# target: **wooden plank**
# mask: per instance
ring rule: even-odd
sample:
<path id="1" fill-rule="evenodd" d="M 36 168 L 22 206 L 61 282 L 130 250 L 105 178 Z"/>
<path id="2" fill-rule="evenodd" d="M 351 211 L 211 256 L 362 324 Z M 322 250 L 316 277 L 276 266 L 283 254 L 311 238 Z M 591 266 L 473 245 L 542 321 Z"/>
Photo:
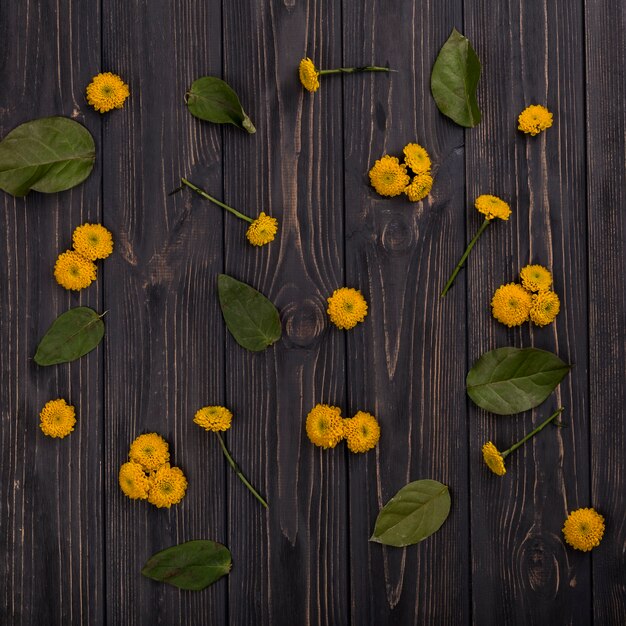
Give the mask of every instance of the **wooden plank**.
<path id="1" fill-rule="evenodd" d="M 105 299 L 107 310 L 106 391 L 104 400 L 106 431 L 106 530 L 107 622 L 117 624 L 220 624 L 226 620 L 226 581 L 222 581 L 202 593 L 181 592 L 173 587 L 148 580 L 139 574 L 142 566 L 152 553 L 190 539 L 210 538 L 226 543 L 224 461 L 213 437 L 192 423 L 195 411 L 204 405 L 224 402 L 223 329 L 215 288 L 215 276 L 222 268 L 222 217 L 215 208 L 186 193 L 168 196 L 183 175 L 211 187 L 222 185 L 220 128 L 194 119 L 187 111 L 182 98 L 192 81 L 200 75 L 221 73 L 221 12 L 219 4 L 187 0 L 174 3 L 130 3 L 118 0 L 103 1 L 103 69 L 117 72 L 129 82 L 131 95 L 125 109 L 108 114 L 104 122 L 104 217 L 115 233 L 117 250 L 105 270 Z M 155 430 L 170 442 L 173 464 L 183 468 L 190 484 L 183 502 L 169 510 L 126 499 L 117 486 L 117 474 L 134 436 Z"/>
<path id="2" fill-rule="evenodd" d="M 626 73 L 624 69 L 626 60 L 626 8 L 623 3 L 614 3 L 601 0 L 586 0 L 585 5 L 586 43 L 587 149 L 587 176 L 589 279 L 589 329 L 590 361 L 589 414 L 591 433 L 591 501 L 577 503 L 583 506 L 593 506 L 606 518 L 606 533 L 601 545 L 592 553 L 594 622 L 599 625 L 626 623 L 626 598 L 624 546 L 626 542 L 625 504 L 626 466 L 624 455 L 626 448 L 626 426 L 623 419 L 626 391 L 624 364 L 626 357 L 626 336 L 624 332 L 626 317 L 626 301 L 623 265 L 626 254 L 626 221 L 624 217 L 626 178 L 624 163 L 626 148 L 625 127 Z"/>
<path id="3" fill-rule="evenodd" d="M 389 64 L 398 74 L 349 76 L 344 79 L 344 163 L 346 182 L 346 283 L 364 291 L 370 306 L 366 323 L 347 334 L 348 402 L 351 414 L 361 409 L 375 413 L 381 422 L 382 436 L 377 450 L 362 456 L 350 456 L 350 524 L 351 620 L 353 624 L 464 624 L 469 622 L 469 568 L 466 425 L 466 404 L 462 386 L 466 345 L 463 278 L 444 302 L 438 298 L 464 238 L 464 172 L 463 131 L 440 115 L 430 94 L 430 71 L 438 50 L 455 24 L 461 28 L 462 2 L 450 1 L 441 3 L 409 2 L 393 4 L 344 2 L 344 66 Z M 400 550 L 368 542 L 379 509 L 407 482 L 430 477 L 450 486 L 453 503 L 451 515 L 440 531 L 419 545 Z M 404 145 L 415 140 L 426 147 L 432 157 L 435 182 L 431 195 L 423 202 L 412 204 L 405 198 L 383 199 L 369 185 L 368 170 L 384 153 L 401 156 Z"/>
<path id="4" fill-rule="evenodd" d="M 500 418 L 470 405 L 471 528 L 473 584 L 473 619 L 476 624 L 496 622 L 503 624 L 590 623 L 590 562 L 564 545 L 561 529 L 568 510 L 586 505 L 589 492 L 587 342 L 586 216 L 584 167 L 583 30 L 581 3 L 563 2 L 542 5 L 524 0 L 511 0 L 505 3 L 465 2 L 465 34 L 471 39 L 484 67 L 478 94 L 484 118 L 478 127 L 466 133 L 468 238 L 482 222 L 472 203 L 479 194 L 492 193 L 510 201 L 513 213 L 509 221 L 493 223 L 474 251 L 468 266 L 469 367 L 486 350 L 508 345 L 534 346 L 555 352 L 576 366 L 551 398 L 531 414 Z M 491 317 L 490 299 L 499 285 L 518 280 L 521 267 L 534 262 L 552 268 L 555 288 L 563 306 L 555 323 L 542 329 L 535 326 L 509 330 Z M 568 428 L 549 428 L 507 459 L 508 474 L 500 479 L 489 472 L 482 463 L 480 448 L 487 439 L 505 450 L 560 405 L 567 407 L 562 417 Z M 545 104 L 554 114 L 554 127 L 535 138 L 517 132 L 517 115 L 529 104 Z"/>
<path id="5" fill-rule="evenodd" d="M 32 193 L 22 199 L 0 194 L 0 303 L 0 394 L 2 398 L 0 438 L 0 575 L 2 579 L 0 602 L 0 622 L 4 624 L 102 624 L 104 611 L 102 563 L 101 480 L 102 417 L 101 398 L 102 348 L 74 363 L 42 368 L 32 361 L 39 340 L 57 315 L 74 306 L 87 305 L 100 310 L 102 279 L 83 292 L 71 294 L 56 284 L 52 272 L 58 254 L 71 247 L 72 230 L 85 221 L 99 222 L 101 212 L 100 195 L 101 168 L 99 163 L 85 183 L 70 191 L 52 195 Z M 0 138 L 20 123 L 43 116 L 66 115 L 87 126 L 98 141 L 100 133 L 100 117 L 85 103 L 84 90 L 99 62 L 99 11 L 81 14 L 79 1 L 45 2 L 3 3 L 0 7 L 3 88 L 0 94 Z M 77 423 L 73 434 L 62 440 L 45 437 L 39 427 L 39 411 L 48 400 L 63 397 L 77 408 Z"/>
<path id="6" fill-rule="evenodd" d="M 326 298 L 342 283 L 343 231 L 341 156 L 341 83 L 329 81 L 315 96 L 305 92 L 298 81 L 297 67 L 301 57 L 309 55 L 324 63 L 340 62 L 340 5 L 326 0 L 310 0 L 306 2 L 224 3 L 224 77 L 236 90 L 257 127 L 256 135 L 249 136 L 235 128 L 224 130 L 224 201 L 253 215 L 263 210 L 280 219 L 280 237 L 262 249 L 254 249 L 245 241 L 245 224 L 229 217 L 226 223 L 226 271 L 270 296 L 281 312 L 284 339 L 260 355 L 244 352 L 229 335 L 226 344 L 227 399 L 237 418 L 228 436 L 234 456 L 269 501 L 269 512 L 260 506 L 231 473 L 228 481 L 230 542 L 236 562 L 229 580 L 231 622 L 235 624 L 344 624 L 347 612 L 347 563 L 346 472 L 344 450 L 318 450 L 305 438 L 304 417 L 318 401 L 345 406 L 344 371 L 344 337 L 326 321 Z"/>

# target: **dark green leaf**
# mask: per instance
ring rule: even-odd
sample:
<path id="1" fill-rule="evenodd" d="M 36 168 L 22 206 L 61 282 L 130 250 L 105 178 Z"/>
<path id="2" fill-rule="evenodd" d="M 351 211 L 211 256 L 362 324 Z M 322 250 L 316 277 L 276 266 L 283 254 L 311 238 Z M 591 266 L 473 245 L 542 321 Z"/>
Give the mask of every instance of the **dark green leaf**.
<path id="1" fill-rule="evenodd" d="M 141 572 L 145 576 L 154 580 L 167 583 L 182 589 L 196 591 L 206 588 L 231 571 L 231 552 L 222 544 L 207 540 L 194 540 L 177 545 L 156 553 L 145 564 Z"/>
<path id="2" fill-rule="evenodd" d="M 47 366 L 72 361 L 77 359 L 94 349 L 102 340 L 104 333 L 104 324 L 99 314 L 87 307 L 76 307 L 62 314 L 55 320 L 39 344 L 34 359 L 40 366 Z"/>
<path id="3" fill-rule="evenodd" d="M 12 130 L 0 143 L 0 189 L 16 196 L 24 196 L 31 190 L 46 193 L 52 193 L 70 189 L 85 180 L 91 172 L 95 159 L 95 146 L 92 136 L 86 128 L 77 122 L 65 117 L 47 117 L 27 122 Z"/>
<path id="4" fill-rule="evenodd" d="M 219 78 L 207 76 L 198 79 L 194 82 L 186 96 L 186 101 L 190 112 L 197 118 L 214 123 L 231 123 L 252 134 L 256 132 L 254 125 L 241 106 L 238 96 L 228 84 Z"/>
<path id="5" fill-rule="evenodd" d="M 229 330 L 239 345 L 251 351 L 261 351 L 276 342 L 281 336 L 281 324 L 277 309 L 267 298 L 250 286 L 227 275 L 221 274 L 218 278 L 218 290 L 220 303 L 223 315 Z"/>
<path id="6" fill-rule="evenodd" d="M 377 518 L 374 531 L 370 541 L 376 542 L 396 547 L 402 547 L 418 543 L 434 533 L 440 528 L 448 516 L 451 504 L 450 494 L 447 486 L 437 481 L 425 479 L 409 483 L 399 491 L 381 510 Z"/>
<path id="7" fill-rule="evenodd" d="M 468 39 L 454 29 L 442 48 L 434 64 L 431 76 L 431 90 L 439 110 L 458 124 L 465 127 L 474 127 L 481 121 L 481 114 L 476 98 L 476 90 L 481 71 L 480 62 Z"/>
<path id="8" fill-rule="evenodd" d="M 570 370 L 571 366 L 565 363 L 553 353 L 533 348 L 520 349 L 511 347 L 506 347 L 493 350 L 482 355 L 468 373 L 466 383 L 468 395 L 479 406 L 493 413 L 507 415 L 523 412 L 539 405 L 545 400 Z"/>

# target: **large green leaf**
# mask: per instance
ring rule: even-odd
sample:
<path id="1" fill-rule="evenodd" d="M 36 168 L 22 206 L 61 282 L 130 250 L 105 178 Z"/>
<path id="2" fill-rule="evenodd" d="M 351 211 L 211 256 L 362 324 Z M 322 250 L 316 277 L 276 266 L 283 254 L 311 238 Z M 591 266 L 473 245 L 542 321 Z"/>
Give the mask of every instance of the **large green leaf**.
<path id="1" fill-rule="evenodd" d="M 99 314 L 87 307 L 76 307 L 60 315 L 53 323 L 39 344 L 34 359 L 36 363 L 42 366 L 47 366 L 72 361 L 77 359 L 94 349 L 102 340 L 104 333 L 104 324 Z"/>
<path id="2" fill-rule="evenodd" d="M 207 587 L 229 573 L 232 565 L 230 551 L 222 544 L 207 540 L 193 540 L 171 547 L 156 553 L 147 561 L 141 572 L 145 576 L 154 580 L 167 583 L 182 589 L 198 591 Z"/>
<path id="3" fill-rule="evenodd" d="M 91 172 L 95 161 L 95 146 L 93 138 L 87 129 L 79 123 L 64 117 L 47 117 L 27 122 L 12 130 L 0 143 L 0 189 L 16 196 L 24 196 L 31 190 L 46 193 L 52 193 L 70 189 L 85 180 Z"/>
<path id="4" fill-rule="evenodd" d="M 239 345 L 251 351 L 261 351 L 276 342 L 281 336 L 281 324 L 277 309 L 268 299 L 252 287 L 225 274 L 221 274 L 218 278 L 218 289 L 220 304 L 225 321 L 229 330 Z"/>
<path id="5" fill-rule="evenodd" d="M 186 95 L 186 102 L 190 112 L 197 118 L 214 123 L 231 123 L 252 134 L 256 132 L 254 125 L 243 109 L 236 93 L 227 83 L 217 77 L 205 76 L 194 81 Z"/>
<path id="6" fill-rule="evenodd" d="M 431 76 L 431 90 L 436 103 L 440 111 L 458 124 L 465 127 L 474 127 L 481 121 L 481 114 L 476 98 L 476 90 L 481 71 L 481 64 L 468 39 L 454 29 L 442 48 L 434 64 Z"/>
<path id="7" fill-rule="evenodd" d="M 370 541 L 376 542 L 396 547 L 402 547 L 418 543 L 434 533 L 440 528 L 448 516 L 451 504 L 450 494 L 447 486 L 437 481 L 425 479 L 409 483 L 404 487 L 383 507 L 377 518 L 374 531 Z"/>
<path id="8" fill-rule="evenodd" d="M 496 414 L 507 415 L 523 412 L 539 405 L 545 400 L 570 370 L 571 366 L 565 363 L 553 353 L 535 348 L 520 348 L 506 347 L 493 350 L 482 355 L 476 362 L 467 375 L 466 383 L 468 395 L 478 406 Z"/>

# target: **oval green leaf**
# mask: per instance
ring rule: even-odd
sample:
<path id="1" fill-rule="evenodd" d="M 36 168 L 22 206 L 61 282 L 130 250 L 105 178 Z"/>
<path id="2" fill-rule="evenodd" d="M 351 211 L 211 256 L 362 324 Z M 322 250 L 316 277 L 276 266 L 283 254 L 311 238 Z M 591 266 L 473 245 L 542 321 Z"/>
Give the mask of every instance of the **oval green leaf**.
<path id="1" fill-rule="evenodd" d="M 403 547 L 415 544 L 425 539 L 437 531 L 448 517 L 451 505 L 450 493 L 447 486 L 437 481 L 426 479 L 409 483 L 404 487 L 383 507 L 377 518 L 374 531 L 370 541 L 396 547 Z"/>
<path id="2" fill-rule="evenodd" d="M 93 350 L 102 340 L 104 333 L 104 324 L 99 314 L 87 307 L 76 307 L 60 315 L 53 323 L 39 344 L 34 359 L 38 365 L 46 366 L 73 361 Z"/>
<path id="3" fill-rule="evenodd" d="M 461 34 L 454 28 L 452 33 L 442 48 L 434 64 L 431 76 L 431 90 L 439 111 L 460 125 L 466 127 L 474 127 L 481 121 L 481 114 L 476 98 L 476 91 L 481 71 L 481 64 L 468 39 Z"/>
<path id="4" fill-rule="evenodd" d="M 156 553 L 148 560 L 141 571 L 143 575 L 156 581 L 168 583 L 181 589 L 197 591 L 206 588 L 230 572 L 232 564 L 230 551 L 222 544 L 207 540 L 193 540 L 166 549 Z"/>
<path id="5" fill-rule="evenodd" d="M 469 371 L 466 381 L 467 393 L 479 407 L 500 415 L 508 415 L 522 412 L 536 407 L 546 399 L 570 370 L 571 366 L 565 363 L 553 353 L 535 348 L 520 348 L 506 347 L 493 350 L 482 355 Z"/>
<path id="6" fill-rule="evenodd" d="M 272 302 L 252 287 L 225 274 L 220 274 L 218 278 L 218 292 L 222 313 L 229 330 L 239 345 L 251 351 L 261 351 L 276 342 L 281 337 L 282 331 L 278 312 Z"/>
<path id="7" fill-rule="evenodd" d="M 84 181 L 91 173 L 95 160 L 95 146 L 93 138 L 86 128 L 73 120 L 63 117 L 47 117 L 27 122 L 12 130 L 0 143 L 0 189 L 16 196 L 24 196 L 31 190 L 46 193 L 53 193 L 69 189 Z"/>
<path id="8" fill-rule="evenodd" d="M 254 125 L 243 109 L 236 93 L 226 82 L 216 77 L 206 76 L 195 80 L 186 95 L 186 101 L 189 111 L 196 117 L 203 120 L 219 124 L 228 123 L 235 125 L 251 134 L 256 132 Z"/>

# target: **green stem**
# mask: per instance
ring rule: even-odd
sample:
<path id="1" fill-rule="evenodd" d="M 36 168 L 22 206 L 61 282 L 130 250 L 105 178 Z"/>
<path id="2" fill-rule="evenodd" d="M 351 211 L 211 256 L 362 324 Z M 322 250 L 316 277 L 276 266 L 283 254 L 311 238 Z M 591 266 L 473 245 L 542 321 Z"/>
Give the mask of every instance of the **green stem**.
<path id="1" fill-rule="evenodd" d="M 546 420 L 533 430 L 529 433 L 522 439 L 507 450 L 501 453 L 502 457 L 504 458 L 514 451 L 535 435 L 539 432 L 552 421 L 560 414 L 565 410 L 563 406 L 556 411 Z"/>
<path id="2" fill-rule="evenodd" d="M 216 433 L 224 454 L 229 463 L 240 479 L 247 487 L 259 502 L 267 509 L 268 505 L 267 503 L 249 482 L 243 474 L 235 461 L 230 454 L 226 446 L 220 433 L 216 431 Z"/>
<path id="3" fill-rule="evenodd" d="M 440 295 L 440 297 L 444 297 L 452 285 L 455 279 L 465 262 L 477 241 L 492 220 L 486 219 L 485 220 L 474 237 L 470 242 L 461 258 L 447 282 L 443 290 Z"/>
<path id="4" fill-rule="evenodd" d="M 186 179 L 182 177 L 181 182 L 206 199 L 220 206 L 239 218 L 251 223 L 255 220 L 243 214 L 222 202 L 213 197 L 200 188 L 195 185 Z"/>
<path id="5" fill-rule="evenodd" d="M 318 75 L 335 74 L 346 73 L 369 72 L 395 72 L 389 68 L 374 66 L 362 66 L 364 67 L 344 68 L 340 68 L 323 70 L 319 70 Z"/>

